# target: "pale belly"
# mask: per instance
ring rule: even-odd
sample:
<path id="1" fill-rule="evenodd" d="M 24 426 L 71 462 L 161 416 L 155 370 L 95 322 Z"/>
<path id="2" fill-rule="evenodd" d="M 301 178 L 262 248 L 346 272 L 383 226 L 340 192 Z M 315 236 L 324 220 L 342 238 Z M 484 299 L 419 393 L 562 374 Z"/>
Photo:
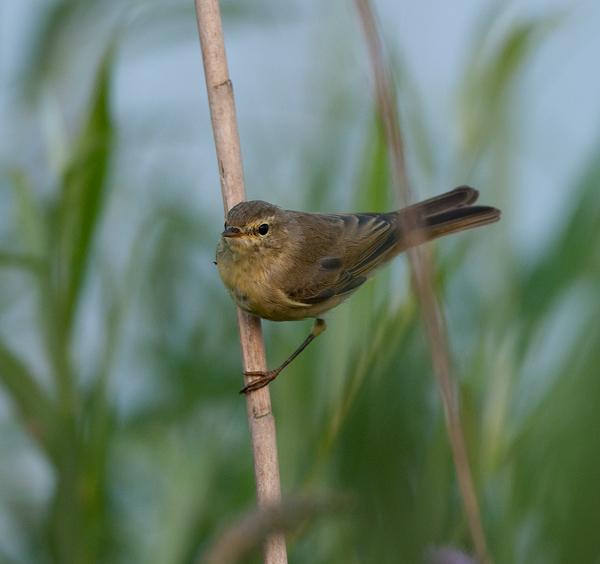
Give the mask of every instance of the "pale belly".
<path id="1" fill-rule="evenodd" d="M 221 241 L 217 249 L 217 264 L 221 278 L 233 300 L 242 310 L 268 320 L 279 321 L 295 320 L 313 316 L 310 305 L 291 300 L 287 295 L 272 282 L 273 278 L 271 270 L 264 267 L 264 261 L 261 261 L 261 267 L 257 267 L 257 262 L 254 256 L 242 256 L 225 249 L 225 245 Z"/>

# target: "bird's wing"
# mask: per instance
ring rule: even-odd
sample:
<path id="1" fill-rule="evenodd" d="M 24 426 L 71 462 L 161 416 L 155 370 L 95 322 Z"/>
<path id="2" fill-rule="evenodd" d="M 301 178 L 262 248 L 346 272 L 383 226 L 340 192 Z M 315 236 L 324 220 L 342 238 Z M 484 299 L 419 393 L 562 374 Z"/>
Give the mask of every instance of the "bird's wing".
<path id="1" fill-rule="evenodd" d="M 345 270 L 351 275 L 355 277 L 367 275 L 382 264 L 399 241 L 401 234 L 399 227 L 397 214 L 393 212 L 384 214 L 354 214 L 337 216 L 343 221 L 345 225 L 341 259 Z"/>
<path id="2" fill-rule="evenodd" d="M 450 233 L 497 221 L 499 212 L 493 208 L 471 205 L 478 199 L 478 192 L 473 188 L 462 186 L 451 191 L 400 210 L 383 214 L 371 213 L 347 214 L 316 214 L 323 222 L 336 224 L 338 236 L 336 242 L 328 246 L 327 256 L 315 255 L 316 249 L 306 249 L 308 264 L 304 263 L 311 271 L 311 285 L 288 293 L 289 297 L 304 304 L 318 304 L 335 297 L 351 293 L 367 280 L 372 272 L 391 258 L 415 243 L 403 237 L 403 222 L 405 231 L 407 226 L 404 220 L 414 214 L 412 221 L 407 222 L 411 230 L 422 228 L 422 240 L 428 240 Z"/>
<path id="3" fill-rule="evenodd" d="M 368 274 L 382 263 L 399 239 L 395 214 L 365 214 L 347 214 L 333 215 L 319 214 L 323 220 L 334 222 L 340 225 L 340 237 L 330 254 L 315 261 L 310 286 L 297 290 L 291 290 L 287 295 L 294 300 L 306 304 L 318 304 L 337 296 L 352 293 L 368 279 Z"/>

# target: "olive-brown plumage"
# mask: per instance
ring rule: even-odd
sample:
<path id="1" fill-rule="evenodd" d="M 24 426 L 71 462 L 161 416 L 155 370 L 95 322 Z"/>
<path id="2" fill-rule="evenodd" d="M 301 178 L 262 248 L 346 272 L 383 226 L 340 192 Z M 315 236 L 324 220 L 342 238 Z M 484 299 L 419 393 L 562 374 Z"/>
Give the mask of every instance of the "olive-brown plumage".
<path id="1" fill-rule="evenodd" d="M 260 200 L 239 203 L 229 211 L 217 249 L 216 260 L 221 278 L 235 302 L 241 309 L 268 320 L 287 321 L 320 316 L 346 299 L 387 262 L 412 245 L 452 233 L 499 221 L 501 211 L 492 207 L 473 205 L 479 194 L 474 188 L 463 186 L 450 192 L 403 209 L 387 213 L 331 214 L 311 214 L 286 210 Z M 244 392 L 264 386 L 326 326 L 319 318 L 308 339 L 283 366 L 246 386 Z"/>

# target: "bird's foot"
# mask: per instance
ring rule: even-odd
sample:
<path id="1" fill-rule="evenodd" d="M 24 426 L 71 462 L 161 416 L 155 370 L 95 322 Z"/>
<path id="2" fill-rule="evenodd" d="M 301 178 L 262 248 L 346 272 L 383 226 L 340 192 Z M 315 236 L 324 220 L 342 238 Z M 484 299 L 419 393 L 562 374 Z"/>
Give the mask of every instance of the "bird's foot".
<path id="1" fill-rule="evenodd" d="M 242 394 L 247 394 L 253 391 L 255 391 L 267 385 L 277 377 L 281 370 L 280 368 L 275 370 L 265 371 L 256 371 L 244 372 L 244 376 L 258 376 L 258 378 L 252 381 L 242 388 L 239 393 Z"/>

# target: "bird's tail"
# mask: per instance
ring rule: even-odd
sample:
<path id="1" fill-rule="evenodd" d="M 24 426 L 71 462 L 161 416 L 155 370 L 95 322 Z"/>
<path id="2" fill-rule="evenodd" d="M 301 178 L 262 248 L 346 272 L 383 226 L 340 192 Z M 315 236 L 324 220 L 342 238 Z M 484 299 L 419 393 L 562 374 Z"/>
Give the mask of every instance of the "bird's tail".
<path id="1" fill-rule="evenodd" d="M 472 205 L 478 198 L 479 192 L 473 188 L 466 186 L 461 186 L 449 192 L 402 209 L 400 213 L 407 221 L 401 221 L 400 224 L 415 223 L 425 230 L 424 239 L 429 240 L 454 233 L 493 223 L 500 219 L 500 209 L 488 206 L 478 206 Z"/>

